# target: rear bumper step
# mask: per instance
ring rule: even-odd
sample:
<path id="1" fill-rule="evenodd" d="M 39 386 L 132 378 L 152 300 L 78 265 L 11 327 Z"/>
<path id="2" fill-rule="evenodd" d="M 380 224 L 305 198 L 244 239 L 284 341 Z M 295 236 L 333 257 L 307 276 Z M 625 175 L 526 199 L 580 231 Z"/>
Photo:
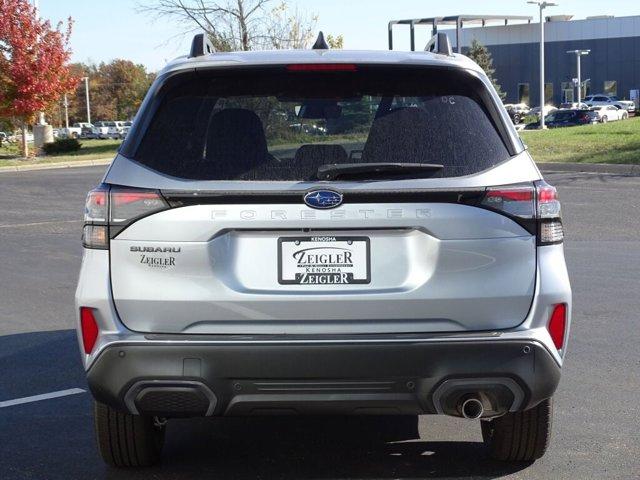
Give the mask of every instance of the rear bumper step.
<path id="1" fill-rule="evenodd" d="M 553 395 L 560 377 L 560 368 L 546 349 L 535 341 L 487 341 L 422 342 L 399 344 L 370 343 L 366 344 L 189 345 L 185 344 L 112 345 L 104 350 L 88 372 L 89 387 L 97 400 L 128 412 L 170 417 L 222 415 L 315 414 L 432 414 L 441 413 L 460 416 L 459 403 L 472 395 L 483 403 L 486 417 L 528 408 Z"/>

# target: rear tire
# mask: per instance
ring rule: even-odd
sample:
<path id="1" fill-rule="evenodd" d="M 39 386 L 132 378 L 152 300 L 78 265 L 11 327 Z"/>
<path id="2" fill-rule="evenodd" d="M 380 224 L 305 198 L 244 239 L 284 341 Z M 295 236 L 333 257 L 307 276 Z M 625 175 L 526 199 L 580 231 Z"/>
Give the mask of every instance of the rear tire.
<path id="1" fill-rule="evenodd" d="M 542 457 L 546 451 L 549 443 L 552 426 L 552 399 L 547 399 L 531 409 L 521 412 L 508 413 L 493 420 L 481 422 L 483 439 L 491 457 L 497 460 L 509 462 L 531 462 Z"/>
<path id="2" fill-rule="evenodd" d="M 116 467 L 138 467 L 151 466 L 159 461 L 164 440 L 164 428 L 155 426 L 153 418 L 120 412 L 102 403 L 94 402 L 94 417 L 97 442 L 99 451 L 103 459 L 108 465 Z"/>
<path id="3" fill-rule="evenodd" d="M 606 123 L 608 122 L 608 118 L 605 116 L 604 116 L 601 121 L 601 123 Z"/>

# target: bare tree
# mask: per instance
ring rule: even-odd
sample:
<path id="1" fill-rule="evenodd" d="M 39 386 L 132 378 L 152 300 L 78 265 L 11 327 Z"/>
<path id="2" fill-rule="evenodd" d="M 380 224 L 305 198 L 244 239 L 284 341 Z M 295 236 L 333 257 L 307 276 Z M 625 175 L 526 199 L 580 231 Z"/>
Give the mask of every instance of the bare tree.
<path id="1" fill-rule="evenodd" d="M 264 25 L 266 34 L 266 48 L 285 49 L 300 49 L 308 47 L 314 36 L 314 32 L 318 18 L 315 14 L 308 16 L 303 15 L 296 9 L 292 12 L 284 0 L 279 5 L 272 9 L 269 16 L 265 20 Z"/>
<path id="2" fill-rule="evenodd" d="M 308 46 L 315 28 L 317 16 L 300 14 L 297 10 L 291 12 L 285 0 L 278 4 L 271 0 L 143 0 L 138 9 L 157 18 L 167 18 L 175 20 L 184 26 L 185 33 L 200 30 L 207 32 L 217 51 L 266 49 L 301 48 Z"/>

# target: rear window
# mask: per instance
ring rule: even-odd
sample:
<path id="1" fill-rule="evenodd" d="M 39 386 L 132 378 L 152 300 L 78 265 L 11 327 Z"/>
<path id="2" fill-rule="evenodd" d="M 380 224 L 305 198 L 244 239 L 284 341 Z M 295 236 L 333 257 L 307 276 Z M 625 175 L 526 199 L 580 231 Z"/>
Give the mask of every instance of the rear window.
<path id="1" fill-rule="evenodd" d="M 563 121 L 568 120 L 576 116 L 576 112 L 574 111 L 557 111 L 548 115 L 547 118 L 550 121 Z"/>
<path id="2" fill-rule="evenodd" d="M 199 73 L 182 80 L 171 79 L 170 86 L 161 89 L 157 106 L 139 143 L 134 139 L 128 139 L 122 153 L 163 174 L 186 179 L 211 180 L 278 180 L 317 181 L 320 166 L 343 164 L 399 163 L 443 165 L 441 169 L 385 172 L 376 177 L 397 178 L 460 176 L 482 171 L 508 159 L 510 154 L 490 114 L 490 98 L 480 81 L 465 71 L 454 69 L 354 66 L 339 71 L 313 71 L 283 67 L 269 70 L 219 70 Z"/>

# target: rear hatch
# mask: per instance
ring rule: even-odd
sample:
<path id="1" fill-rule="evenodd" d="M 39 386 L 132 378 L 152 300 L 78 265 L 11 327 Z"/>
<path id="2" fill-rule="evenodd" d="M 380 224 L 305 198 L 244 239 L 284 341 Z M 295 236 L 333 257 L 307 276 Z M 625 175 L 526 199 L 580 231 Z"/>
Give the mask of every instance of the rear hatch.
<path id="1" fill-rule="evenodd" d="M 147 106 L 105 179 L 111 186 L 111 275 L 114 303 L 123 323 L 139 332 L 234 334 L 335 334 L 452 332 L 505 329 L 521 324 L 530 309 L 536 282 L 536 238 L 527 221 L 533 214 L 532 182 L 539 177 L 529 158 L 510 140 L 504 120 L 484 82 L 465 71 L 422 67 L 307 64 L 265 68 L 204 71 L 155 86 L 155 105 Z M 487 195 L 486 186 L 506 185 L 499 194 Z"/>

